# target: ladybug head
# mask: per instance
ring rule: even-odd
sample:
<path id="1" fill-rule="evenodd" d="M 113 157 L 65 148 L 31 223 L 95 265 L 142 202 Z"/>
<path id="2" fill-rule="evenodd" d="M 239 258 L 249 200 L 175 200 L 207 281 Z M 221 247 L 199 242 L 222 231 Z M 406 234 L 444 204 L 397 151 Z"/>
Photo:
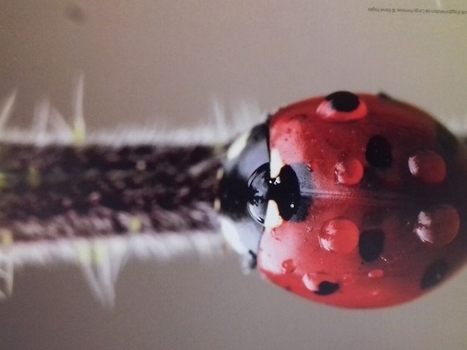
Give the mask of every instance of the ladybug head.
<path id="1" fill-rule="evenodd" d="M 270 153 L 269 142 L 269 122 L 266 121 L 237 138 L 228 148 L 219 185 L 219 210 L 222 215 L 222 231 L 227 241 L 237 253 L 245 257 L 246 268 L 253 269 L 256 265 L 256 258 L 262 234 L 265 228 L 273 228 L 278 226 L 284 221 L 301 221 L 305 219 L 311 202 L 311 172 L 308 166 L 300 163 L 289 165 L 284 165 L 274 152 Z"/>

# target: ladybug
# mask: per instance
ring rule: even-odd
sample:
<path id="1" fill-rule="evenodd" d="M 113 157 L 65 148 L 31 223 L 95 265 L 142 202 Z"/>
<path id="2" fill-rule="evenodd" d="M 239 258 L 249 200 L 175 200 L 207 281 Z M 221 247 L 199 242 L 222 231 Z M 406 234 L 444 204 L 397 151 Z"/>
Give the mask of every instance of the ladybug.
<path id="1" fill-rule="evenodd" d="M 467 152 L 463 145 L 443 126 L 424 111 L 383 94 L 375 95 L 338 91 L 327 96 L 308 99 L 280 109 L 266 120 L 230 144 L 220 174 L 218 206 L 222 218 L 221 223 L 225 238 L 235 251 L 243 255 L 249 269 L 258 268 L 262 276 L 289 291 L 317 302 L 348 308 L 371 308 L 392 306 L 417 298 L 447 279 L 465 263 L 467 255 Z"/>

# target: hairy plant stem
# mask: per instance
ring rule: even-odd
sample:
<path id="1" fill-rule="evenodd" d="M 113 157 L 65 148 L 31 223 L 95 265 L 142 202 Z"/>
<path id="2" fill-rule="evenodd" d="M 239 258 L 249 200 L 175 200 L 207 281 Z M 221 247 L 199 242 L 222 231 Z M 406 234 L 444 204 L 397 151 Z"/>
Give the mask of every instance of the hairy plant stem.
<path id="1" fill-rule="evenodd" d="M 213 207 L 217 189 L 216 174 L 222 163 L 215 146 L 161 146 L 147 145 L 118 147 L 94 145 L 80 147 L 55 145 L 39 146 L 2 143 L 0 147 L 0 236 L 8 237 L 12 242 L 53 240 L 70 237 L 88 237 L 151 233 L 202 231 L 214 233 L 217 229 L 217 215 Z"/>

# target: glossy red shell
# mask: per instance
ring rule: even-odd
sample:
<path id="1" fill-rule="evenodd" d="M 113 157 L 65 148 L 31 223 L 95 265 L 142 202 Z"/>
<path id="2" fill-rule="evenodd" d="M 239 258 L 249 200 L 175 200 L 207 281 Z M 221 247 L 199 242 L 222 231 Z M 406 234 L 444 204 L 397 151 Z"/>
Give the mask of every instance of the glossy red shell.
<path id="1" fill-rule="evenodd" d="M 258 262 L 261 273 L 271 281 L 294 293 L 319 302 L 349 308 L 368 308 L 389 306 L 408 301 L 422 295 L 450 276 L 465 263 L 467 252 L 467 154 L 465 148 L 442 126 L 422 110 L 386 97 L 359 94 L 360 108 L 355 118 L 339 114 L 329 119 L 329 103 L 322 97 L 306 100 L 279 110 L 270 119 L 270 149 L 279 154 L 284 165 L 303 163 L 311 169 L 312 201 L 306 219 L 298 222 L 284 221 L 278 227 L 266 230 L 261 240 L 258 255 Z M 326 119 L 322 116 L 323 104 L 326 108 Z"/>

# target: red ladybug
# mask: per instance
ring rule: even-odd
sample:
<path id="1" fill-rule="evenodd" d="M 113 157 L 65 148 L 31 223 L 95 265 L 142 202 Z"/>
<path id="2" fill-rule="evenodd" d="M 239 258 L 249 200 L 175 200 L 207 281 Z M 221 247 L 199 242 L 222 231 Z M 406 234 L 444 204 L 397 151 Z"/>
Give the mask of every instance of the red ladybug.
<path id="1" fill-rule="evenodd" d="M 311 98 L 280 109 L 267 120 L 233 142 L 227 153 L 219 190 L 219 201 L 224 235 L 236 251 L 246 256 L 249 269 L 257 265 L 263 276 L 287 290 L 318 302 L 349 308 L 369 308 L 390 306 L 411 300 L 422 295 L 445 280 L 463 265 L 467 256 L 467 152 L 463 145 L 443 126 L 422 110 L 380 94 L 376 96 L 339 91 L 324 97 Z"/>

